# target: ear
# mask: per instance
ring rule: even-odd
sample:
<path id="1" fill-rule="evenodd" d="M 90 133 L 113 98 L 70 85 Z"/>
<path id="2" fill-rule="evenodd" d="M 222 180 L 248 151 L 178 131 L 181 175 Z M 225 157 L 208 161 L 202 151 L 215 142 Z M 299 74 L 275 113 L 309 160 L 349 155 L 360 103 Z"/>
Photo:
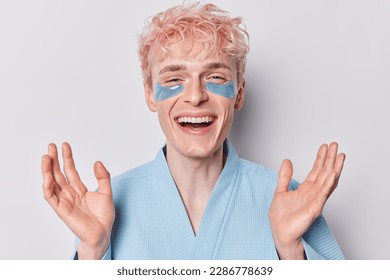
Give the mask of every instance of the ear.
<path id="1" fill-rule="evenodd" d="M 245 80 L 243 80 L 240 85 L 238 90 L 235 102 L 234 109 L 236 110 L 240 110 L 242 107 L 244 103 L 245 95 Z"/>
<path id="2" fill-rule="evenodd" d="M 144 82 L 144 86 L 145 100 L 148 107 L 152 112 L 156 112 L 157 110 L 156 102 L 154 96 L 154 91 L 152 85 L 148 84 L 145 80 Z"/>

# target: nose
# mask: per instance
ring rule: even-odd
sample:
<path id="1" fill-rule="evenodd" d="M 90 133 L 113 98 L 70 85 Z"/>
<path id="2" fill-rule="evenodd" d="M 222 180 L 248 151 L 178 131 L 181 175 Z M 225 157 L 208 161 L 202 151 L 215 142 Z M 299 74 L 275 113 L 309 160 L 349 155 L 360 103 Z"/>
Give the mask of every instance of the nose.
<path id="1" fill-rule="evenodd" d="M 202 103 L 208 100 L 208 95 L 202 82 L 198 81 L 199 82 L 192 82 L 190 86 L 189 84 L 184 97 L 185 98 L 185 102 L 187 102 L 194 106 L 198 106 Z"/>

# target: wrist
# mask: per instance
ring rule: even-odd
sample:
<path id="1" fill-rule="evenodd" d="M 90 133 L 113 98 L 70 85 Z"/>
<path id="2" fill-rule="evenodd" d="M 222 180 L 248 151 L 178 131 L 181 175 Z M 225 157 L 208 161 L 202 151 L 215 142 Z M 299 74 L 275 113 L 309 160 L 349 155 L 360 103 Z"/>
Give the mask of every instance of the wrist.
<path id="1" fill-rule="evenodd" d="M 304 248 L 301 239 L 296 240 L 288 242 L 284 242 L 278 241 L 274 239 L 275 247 L 277 251 L 280 260 L 304 260 L 305 258 Z"/>
<path id="2" fill-rule="evenodd" d="M 109 245 L 109 239 L 105 239 L 105 240 L 99 243 L 95 244 L 89 244 L 86 242 L 80 241 L 77 250 L 79 260 L 98 260 L 102 259 L 106 252 Z"/>

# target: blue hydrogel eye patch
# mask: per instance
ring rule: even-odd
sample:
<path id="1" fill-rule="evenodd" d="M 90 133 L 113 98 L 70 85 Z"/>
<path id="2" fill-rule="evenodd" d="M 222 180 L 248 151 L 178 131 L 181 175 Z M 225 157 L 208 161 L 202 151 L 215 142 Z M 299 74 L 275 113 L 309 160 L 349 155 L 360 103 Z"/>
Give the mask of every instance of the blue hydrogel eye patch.
<path id="1" fill-rule="evenodd" d="M 232 99 L 236 96 L 235 89 L 235 85 L 233 81 L 229 81 L 228 83 L 224 84 L 220 84 L 208 82 L 205 85 L 207 90 L 213 93 L 227 98 Z M 167 87 L 163 86 L 159 83 L 157 83 L 156 86 L 155 92 L 155 96 L 158 101 L 162 101 L 171 97 L 175 96 L 179 94 L 184 90 L 184 86 L 182 85 L 178 85 Z"/>
<path id="2" fill-rule="evenodd" d="M 231 99 L 235 97 L 236 93 L 235 92 L 235 85 L 233 81 L 229 81 L 231 82 L 224 84 L 220 84 L 208 82 L 206 84 L 206 89 L 211 92 L 218 95 Z"/>
<path id="3" fill-rule="evenodd" d="M 178 85 L 167 87 L 162 86 L 159 82 L 158 84 L 157 82 L 155 92 L 155 96 L 158 101 L 161 101 L 169 98 L 179 94 L 184 90 L 184 86 L 182 85 Z"/>

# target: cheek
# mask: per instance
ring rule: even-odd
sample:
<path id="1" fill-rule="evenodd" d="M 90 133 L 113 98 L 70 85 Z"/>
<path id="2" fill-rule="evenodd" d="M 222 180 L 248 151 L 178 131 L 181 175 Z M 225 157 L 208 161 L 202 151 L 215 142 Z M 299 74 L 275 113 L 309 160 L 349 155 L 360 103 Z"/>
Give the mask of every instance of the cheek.
<path id="1" fill-rule="evenodd" d="M 176 99 L 174 98 L 169 98 L 169 99 L 161 101 L 157 101 L 156 105 L 157 107 L 157 112 L 160 123 L 165 126 L 172 121 L 171 118 L 171 111 L 174 106 Z"/>
<path id="2" fill-rule="evenodd" d="M 217 106 L 218 106 L 219 116 L 221 120 L 223 126 L 229 126 L 234 116 L 234 108 L 235 100 L 233 99 L 228 99 L 224 97 L 217 96 L 216 99 L 218 99 Z"/>
<path id="3" fill-rule="evenodd" d="M 172 125 L 170 122 L 169 114 L 165 113 L 165 111 L 163 110 L 158 110 L 158 118 L 160 126 L 160 127 L 165 135 L 170 135 L 170 133 Z"/>

